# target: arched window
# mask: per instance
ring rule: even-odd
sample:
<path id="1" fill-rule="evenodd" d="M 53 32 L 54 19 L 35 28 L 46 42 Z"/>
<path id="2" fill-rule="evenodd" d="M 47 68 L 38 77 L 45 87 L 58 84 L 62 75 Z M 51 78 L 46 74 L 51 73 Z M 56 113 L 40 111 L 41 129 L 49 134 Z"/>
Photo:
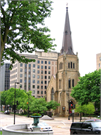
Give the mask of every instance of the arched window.
<path id="1" fill-rule="evenodd" d="M 74 87 L 74 79 L 72 79 L 72 87 Z"/>
<path id="2" fill-rule="evenodd" d="M 70 63 L 68 63 L 68 68 L 70 68 Z"/>
<path id="3" fill-rule="evenodd" d="M 72 67 L 72 61 L 71 63 L 71 69 Z"/>
<path id="4" fill-rule="evenodd" d="M 71 79 L 69 79 L 68 82 L 68 88 L 71 88 Z"/>
<path id="5" fill-rule="evenodd" d="M 54 100 L 54 89 L 52 87 L 51 92 L 51 100 Z"/>

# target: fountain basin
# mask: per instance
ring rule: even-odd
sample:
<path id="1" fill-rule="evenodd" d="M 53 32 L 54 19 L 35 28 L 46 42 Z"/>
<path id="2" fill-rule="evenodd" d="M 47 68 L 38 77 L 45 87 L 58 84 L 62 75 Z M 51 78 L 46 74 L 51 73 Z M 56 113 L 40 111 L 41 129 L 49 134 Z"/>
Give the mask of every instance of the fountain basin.
<path id="1" fill-rule="evenodd" d="M 32 131 L 28 129 L 30 128 L 27 128 L 31 125 L 29 124 L 17 124 L 15 125 L 10 125 L 2 128 L 2 135 L 53 135 L 53 131 L 49 131 L 45 132 L 47 131 L 43 132 L 39 130 L 34 130 Z"/>

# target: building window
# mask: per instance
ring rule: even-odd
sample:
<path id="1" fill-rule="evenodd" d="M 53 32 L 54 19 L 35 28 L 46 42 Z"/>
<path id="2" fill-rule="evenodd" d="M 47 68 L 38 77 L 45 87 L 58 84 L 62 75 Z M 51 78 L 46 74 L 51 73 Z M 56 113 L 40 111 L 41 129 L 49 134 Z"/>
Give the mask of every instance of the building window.
<path id="1" fill-rule="evenodd" d="M 41 91 L 41 94 L 43 94 L 43 91 Z"/>
<path id="2" fill-rule="evenodd" d="M 35 85 L 33 85 L 33 88 L 35 88 Z"/>
<path id="3" fill-rule="evenodd" d="M 48 69 L 50 69 L 50 66 L 48 66 Z"/>
<path id="4" fill-rule="evenodd" d="M 39 91 L 37 91 L 37 94 L 39 94 Z"/>
<path id="5" fill-rule="evenodd" d="M 100 60 L 101 62 L 101 58 L 100 56 Z"/>
<path id="6" fill-rule="evenodd" d="M 26 79 L 25 78 L 24 83 L 26 83 Z"/>
<path id="7" fill-rule="evenodd" d="M 27 71 L 27 69 L 25 69 L 25 74 Z"/>
<path id="8" fill-rule="evenodd" d="M 46 91 L 44 91 L 44 94 L 46 94 Z"/>
<path id="9" fill-rule="evenodd" d="M 63 64 L 64 63 L 60 62 L 59 67 L 59 69 L 62 69 L 63 68 Z"/>
<path id="10" fill-rule="evenodd" d="M 29 64 L 29 68 L 31 68 L 31 64 Z"/>
<path id="11" fill-rule="evenodd" d="M 20 77 L 22 77 L 22 74 L 20 74 Z"/>
<path id="12" fill-rule="evenodd" d="M 43 84 L 43 81 L 41 81 L 41 84 Z"/>
<path id="13" fill-rule="evenodd" d="M 34 89 L 32 93 L 35 94 L 35 90 Z"/>
<path id="14" fill-rule="evenodd" d="M 71 69 L 72 67 L 72 61 L 71 63 Z"/>
<path id="15" fill-rule="evenodd" d="M 39 74 L 40 72 L 38 69 L 37 73 Z"/>
<path id="16" fill-rule="evenodd" d="M 38 84 L 37 89 L 39 89 L 39 85 Z"/>
<path id="17" fill-rule="evenodd" d="M 33 73 L 35 73 L 35 69 L 33 69 Z"/>
<path id="18" fill-rule="evenodd" d="M 41 82 L 38 80 L 37 83 L 38 84 Z"/>
<path id="19" fill-rule="evenodd" d="M 41 69 L 43 69 L 43 66 L 41 66 Z"/>
<path id="20" fill-rule="evenodd" d="M 27 68 L 27 64 L 25 64 L 25 68 Z"/>
<path id="21" fill-rule="evenodd" d="M 70 63 L 68 63 L 68 68 L 70 68 Z"/>
<path id="22" fill-rule="evenodd" d="M 24 69 L 20 69 L 20 72 L 24 71 L 22 70 Z"/>
<path id="23" fill-rule="evenodd" d="M 72 87 L 74 87 L 74 79 L 72 79 Z"/>
<path id="24" fill-rule="evenodd" d="M 47 81 L 45 81 L 45 84 L 47 84 Z"/>
<path id="25" fill-rule="evenodd" d="M 39 64 L 40 62 L 38 59 L 37 63 Z"/>
<path id="26" fill-rule="evenodd" d="M 50 74 L 50 71 L 48 71 L 48 74 Z"/>
<path id="27" fill-rule="evenodd" d="M 33 64 L 34 69 L 35 68 L 35 64 Z"/>
<path id="28" fill-rule="evenodd" d="M 54 89 L 52 87 L 51 94 L 51 100 L 54 100 Z"/>
<path id="29" fill-rule="evenodd" d="M 45 71 L 45 74 L 47 74 L 47 71 Z"/>
<path id="30" fill-rule="evenodd" d="M 71 80 L 69 78 L 68 83 L 68 87 L 71 88 Z"/>
<path id="31" fill-rule="evenodd" d="M 30 84 L 30 79 L 28 81 Z"/>
<path id="32" fill-rule="evenodd" d="M 43 61 L 41 61 L 41 64 L 43 64 Z"/>
<path id="33" fill-rule="evenodd" d="M 41 78 L 39 77 L 41 76 L 37 75 L 37 79 Z"/>
<path id="34" fill-rule="evenodd" d="M 20 79 L 20 83 L 22 83 L 22 79 Z"/>
<path id="35" fill-rule="evenodd" d="M 35 80 L 33 80 L 33 83 L 35 83 Z"/>
<path id="36" fill-rule="evenodd" d="M 30 74 L 28 76 L 30 79 Z"/>
<path id="37" fill-rule="evenodd" d="M 20 63 L 20 67 L 24 66 L 22 65 L 24 64 Z"/>
<path id="38" fill-rule="evenodd" d="M 43 70 L 41 70 L 41 74 L 43 74 Z"/>
<path id="39" fill-rule="evenodd" d="M 47 64 L 47 61 L 45 61 L 45 64 Z"/>
<path id="40" fill-rule="evenodd" d="M 47 76 L 45 76 L 45 79 L 47 79 Z"/>
<path id="41" fill-rule="evenodd" d="M 41 86 L 41 89 L 43 89 L 43 86 Z"/>
<path id="42" fill-rule="evenodd" d="M 43 76 L 41 74 L 41 79 L 43 79 Z"/>
<path id="43" fill-rule="evenodd" d="M 99 62 L 99 66 L 100 68 L 100 64 Z"/>
<path id="44" fill-rule="evenodd" d="M 48 64 L 50 64 L 50 61 L 48 61 Z"/>
<path id="45" fill-rule="evenodd" d="M 47 86 L 45 86 L 45 89 L 47 89 Z"/>
<path id="46" fill-rule="evenodd" d="M 48 76 L 48 79 L 50 79 L 50 76 Z"/>
<path id="47" fill-rule="evenodd" d="M 75 69 L 75 63 L 73 63 L 73 69 Z"/>
<path id="48" fill-rule="evenodd" d="M 45 66 L 45 69 L 47 69 L 47 66 Z"/>
<path id="49" fill-rule="evenodd" d="M 35 78 L 35 75 L 33 75 L 33 78 Z"/>
<path id="50" fill-rule="evenodd" d="M 38 64 L 37 68 L 39 69 L 40 67 Z"/>
<path id="51" fill-rule="evenodd" d="M 59 80 L 59 89 L 63 88 L 61 86 L 62 82 L 63 81 Z"/>

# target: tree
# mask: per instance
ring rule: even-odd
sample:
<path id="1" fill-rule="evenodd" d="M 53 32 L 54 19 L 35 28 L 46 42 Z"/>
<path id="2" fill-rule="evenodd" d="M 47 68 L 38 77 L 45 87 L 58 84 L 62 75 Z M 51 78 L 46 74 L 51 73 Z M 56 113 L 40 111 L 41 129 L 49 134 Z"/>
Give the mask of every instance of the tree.
<path id="1" fill-rule="evenodd" d="M 2 63 L 6 58 L 6 60 L 10 60 L 12 62 L 11 66 L 17 59 L 20 63 L 21 62 L 27 63 L 35 60 L 31 59 L 28 59 L 23 56 L 19 56 L 19 54 L 17 53 L 19 50 L 19 53 L 26 52 L 31 53 L 37 49 L 43 49 L 46 53 L 50 48 L 50 50 L 55 48 L 52 48 L 57 45 L 52 45 L 54 40 L 55 39 L 51 39 L 49 34 L 46 33 L 51 31 L 46 27 L 44 27 L 44 19 L 50 16 L 52 8 L 51 6 L 52 2 L 51 0 L 8 0 L 1 0 L 1 45 L 0 60 L 2 60 Z"/>
<path id="2" fill-rule="evenodd" d="M 49 111 L 51 109 L 56 110 L 59 105 L 60 107 L 60 104 L 55 101 L 51 100 L 49 103 L 48 101 L 46 106 L 48 109 Z"/>
<path id="3" fill-rule="evenodd" d="M 73 96 L 77 102 L 82 105 L 84 104 L 88 104 L 88 102 L 92 102 L 96 103 L 95 102 L 99 103 L 100 101 L 100 69 L 98 72 L 97 70 L 93 72 L 85 75 L 85 76 L 79 78 L 79 80 L 78 84 L 74 87 L 73 88 L 71 94 L 72 98 Z"/>
<path id="4" fill-rule="evenodd" d="M 46 106 L 47 102 L 46 102 L 45 98 L 38 98 L 40 99 L 36 99 L 31 102 L 30 109 L 29 109 L 33 114 L 33 112 L 42 114 L 48 110 Z"/>
<path id="5" fill-rule="evenodd" d="M 95 110 L 94 104 L 93 103 L 90 103 L 82 105 L 76 104 L 75 112 L 89 114 L 94 114 Z"/>
<path id="6" fill-rule="evenodd" d="M 88 115 L 93 114 L 94 114 L 95 110 L 95 108 L 93 103 L 90 103 L 82 105 L 76 104 L 75 112 L 77 112 L 81 114 L 81 113 L 90 114 Z M 80 116 L 81 116 L 81 115 L 80 114 Z M 81 119 L 81 118 L 80 117 L 80 119 Z"/>

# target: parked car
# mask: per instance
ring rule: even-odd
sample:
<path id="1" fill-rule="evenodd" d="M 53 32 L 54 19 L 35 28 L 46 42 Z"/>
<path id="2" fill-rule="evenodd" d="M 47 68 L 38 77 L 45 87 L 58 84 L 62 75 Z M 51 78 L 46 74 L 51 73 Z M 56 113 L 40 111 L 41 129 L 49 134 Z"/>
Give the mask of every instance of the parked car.
<path id="1" fill-rule="evenodd" d="M 101 122 L 101 119 L 88 119 L 90 120 L 85 120 L 85 122 Z"/>
<path id="2" fill-rule="evenodd" d="M 79 135 L 84 134 L 96 134 L 100 135 L 101 133 L 101 122 L 75 122 L 71 124 L 70 131 L 70 135 L 75 134 L 81 134 Z"/>
<path id="3" fill-rule="evenodd" d="M 7 110 L 3 113 L 6 114 L 10 114 L 10 112 L 11 111 Z"/>
<path id="4" fill-rule="evenodd" d="M 39 124 L 38 122 L 38 127 L 40 127 L 40 131 L 44 131 L 42 132 L 47 131 L 53 131 L 52 127 L 48 125 L 48 124 L 44 122 L 40 122 Z M 31 125 L 32 126 L 28 127 L 31 131 L 33 131 L 33 127 L 36 127 Z"/>

